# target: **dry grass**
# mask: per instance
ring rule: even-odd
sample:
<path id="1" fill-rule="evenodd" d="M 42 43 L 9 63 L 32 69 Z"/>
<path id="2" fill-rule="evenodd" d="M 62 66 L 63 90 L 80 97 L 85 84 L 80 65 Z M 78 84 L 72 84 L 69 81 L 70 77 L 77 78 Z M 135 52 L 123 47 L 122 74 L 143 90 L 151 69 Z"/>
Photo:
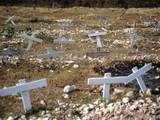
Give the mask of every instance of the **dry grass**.
<path id="1" fill-rule="evenodd" d="M 147 16 L 151 15 L 155 17 L 160 16 L 160 9 L 129 9 L 123 17 L 119 18 L 119 16 L 125 11 L 117 8 L 111 9 L 113 8 L 106 9 L 94 8 L 96 9 L 90 8 L 78 8 L 56 9 L 38 8 L 34 11 L 32 8 L 20 7 L 14 7 L 10 8 L 10 13 L 6 12 L 6 8 L 1 6 L 0 9 L 0 28 L 2 28 L 4 24 L 3 25 L 4 21 L 8 15 L 15 15 L 18 26 L 24 25 L 31 25 L 34 30 L 38 30 L 42 28 L 46 28 L 47 25 L 44 25 L 42 22 L 38 23 L 34 23 L 28 22 L 32 19 L 37 17 L 37 18 L 41 19 L 45 22 L 51 21 L 51 24 L 54 24 L 56 20 L 64 18 L 67 19 L 72 19 L 78 23 L 84 22 L 89 28 L 89 29 L 93 28 L 95 29 L 99 28 L 104 27 L 110 30 L 114 30 L 118 29 L 125 28 L 127 22 L 132 23 L 136 20 L 138 21 L 140 16 Z M 0 88 L 7 86 L 15 85 L 19 79 L 26 78 L 32 80 L 42 78 L 48 78 L 48 88 L 44 89 L 39 92 L 36 90 L 31 93 L 32 98 L 35 106 L 39 105 L 42 99 L 46 101 L 49 108 L 53 101 L 58 99 L 62 99 L 62 90 L 65 85 L 70 84 L 74 84 L 78 87 L 79 91 L 72 95 L 71 100 L 81 102 L 87 102 L 91 101 L 91 98 L 97 98 L 99 94 L 98 92 L 90 96 L 89 93 L 89 86 L 86 85 L 88 77 L 95 72 L 91 70 L 98 62 L 92 63 L 85 61 L 76 61 L 81 67 L 75 70 L 71 67 L 62 68 L 61 66 L 52 73 L 47 70 L 42 70 L 38 71 L 33 69 L 31 64 L 29 62 L 25 62 L 19 67 L 7 68 L 3 67 L 0 71 Z M 126 39 L 121 38 L 123 34 L 116 35 L 112 32 L 107 34 L 104 38 L 108 46 L 104 49 L 111 51 L 111 54 L 104 64 L 108 66 L 111 61 L 118 60 L 125 60 L 124 56 L 132 56 L 128 50 L 129 46 L 124 46 L 126 43 Z M 82 39 L 87 39 L 86 33 L 77 33 L 76 34 L 76 29 L 85 29 L 84 26 L 82 28 L 76 27 L 72 28 L 75 34 L 71 36 L 76 40 L 76 43 L 72 45 L 66 46 L 64 48 L 65 53 L 71 53 L 76 56 L 83 57 L 86 52 L 94 50 L 94 45 L 87 42 L 81 42 Z M 20 100 L 16 97 L 6 97 L 1 99 L 0 106 L 0 115 L 5 115 L 11 112 L 16 113 L 22 112 L 21 109 L 21 104 Z M 159 44 L 154 43 L 151 46 L 149 40 L 146 42 L 145 40 L 149 38 L 143 38 L 139 45 L 145 52 L 149 54 L 153 53 L 158 56 L 160 53 L 160 48 Z M 50 46 L 54 48 L 60 46 L 51 44 L 50 42 L 36 45 L 30 52 L 43 50 L 45 46 Z M 112 26 L 108 28 L 103 23 L 101 20 L 97 20 L 97 16 L 102 16 L 108 18 Z M 124 44 L 114 46 L 112 45 L 115 39 L 122 39 L 122 40 Z M 56 34 L 52 31 L 55 29 L 59 29 L 55 26 L 49 30 Z M 158 41 L 159 37 L 154 37 L 150 38 Z M 140 24 L 137 25 L 140 27 Z"/>

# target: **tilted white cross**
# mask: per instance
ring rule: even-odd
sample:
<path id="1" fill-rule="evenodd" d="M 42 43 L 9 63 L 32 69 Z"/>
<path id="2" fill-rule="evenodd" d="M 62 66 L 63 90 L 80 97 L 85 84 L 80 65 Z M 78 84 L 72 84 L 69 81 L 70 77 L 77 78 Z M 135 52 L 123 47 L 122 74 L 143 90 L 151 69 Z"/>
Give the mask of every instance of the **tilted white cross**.
<path id="1" fill-rule="evenodd" d="M 142 92 L 146 91 L 147 89 L 143 81 L 141 76 L 142 76 L 147 72 L 153 68 L 152 64 L 146 64 L 146 65 L 139 69 L 136 67 L 135 67 L 132 69 L 133 73 L 127 76 L 113 77 L 112 78 L 110 73 L 106 73 L 104 77 L 94 78 L 89 78 L 88 81 L 88 85 L 103 85 L 103 97 L 109 100 L 110 98 L 109 90 L 110 88 L 110 84 L 116 84 L 121 83 L 126 84 L 136 79 L 140 87 Z"/>
<path id="2" fill-rule="evenodd" d="M 97 43 L 97 48 L 102 48 L 103 46 L 100 36 L 106 35 L 106 32 L 102 32 L 96 31 L 97 32 L 92 32 L 88 34 L 88 36 L 92 41 Z M 93 37 L 96 37 L 96 41 L 93 41 Z"/>
<path id="3" fill-rule="evenodd" d="M 42 59 L 40 58 L 47 59 L 54 59 L 60 56 L 61 53 L 62 55 L 62 52 L 60 51 L 56 51 L 49 47 L 50 48 L 47 48 L 46 52 L 42 54 L 40 54 L 39 53 L 38 58 Z"/>
<path id="4" fill-rule="evenodd" d="M 154 30 L 156 32 L 160 31 L 160 21 L 157 21 L 155 25 Z"/>
<path id="5" fill-rule="evenodd" d="M 142 23 L 145 25 L 143 26 L 149 27 L 153 27 L 155 23 L 155 21 L 146 21 Z"/>
<path id="6" fill-rule="evenodd" d="M 9 87 L 1 89 L 0 90 L 0 96 L 6 96 L 15 94 L 20 93 L 23 105 L 24 111 L 26 112 L 32 109 L 31 100 L 29 95 L 29 91 L 35 89 L 45 87 L 47 87 L 47 80 L 45 79 L 40 79 L 40 80 L 29 82 L 24 81 L 26 80 L 20 80 L 18 84 L 16 84 L 16 86 Z"/>
<path id="7" fill-rule="evenodd" d="M 22 37 L 27 40 L 28 40 L 28 47 L 26 49 L 27 51 L 31 49 L 33 42 L 37 42 L 42 43 L 44 41 L 42 39 L 36 38 L 35 34 L 37 33 L 32 33 L 32 35 L 31 36 L 25 33 L 20 36 Z"/>
<path id="8" fill-rule="evenodd" d="M 5 22 L 7 23 L 5 24 L 10 23 L 14 26 L 15 26 L 15 24 L 13 20 L 13 18 L 16 16 L 13 16 L 9 17 Z"/>

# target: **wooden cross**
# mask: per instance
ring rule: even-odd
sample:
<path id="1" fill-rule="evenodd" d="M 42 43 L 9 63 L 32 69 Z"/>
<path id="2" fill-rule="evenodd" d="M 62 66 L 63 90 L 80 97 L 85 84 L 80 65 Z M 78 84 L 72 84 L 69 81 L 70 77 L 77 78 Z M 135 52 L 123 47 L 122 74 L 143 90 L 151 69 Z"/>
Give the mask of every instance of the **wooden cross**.
<path id="1" fill-rule="evenodd" d="M 56 39 L 55 38 L 54 42 L 60 44 L 62 49 L 63 45 L 62 47 L 63 44 L 68 44 L 73 42 L 75 41 L 71 39 L 64 36 L 61 37 Z"/>
<path id="2" fill-rule="evenodd" d="M 97 52 L 100 52 L 100 50 L 103 46 L 100 36 L 102 36 L 106 34 L 107 33 L 103 32 L 95 31 L 97 32 L 92 32 L 88 34 L 88 36 L 94 43 L 93 38 L 94 37 L 96 37 L 97 48 Z"/>
<path id="3" fill-rule="evenodd" d="M 104 77 L 94 78 L 89 78 L 88 81 L 88 85 L 103 85 L 103 91 L 102 89 L 103 95 L 103 97 L 108 99 L 107 100 L 111 99 L 110 98 L 109 90 L 110 88 L 110 84 L 116 84 L 121 83 L 126 84 L 136 79 L 138 83 L 138 85 L 139 85 L 142 92 L 144 92 L 148 89 L 147 88 L 144 83 L 141 76 L 142 76 L 147 72 L 153 68 L 151 64 L 146 64 L 146 65 L 139 69 L 136 67 L 135 67 L 132 69 L 133 73 L 127 76 L 113 77 L 112 78 L 110 73 L 106 73 Z"/>
<path id="4" fill-rule="evenodd" d="M 155 25 L 154 30 L 156 32 L 160 31 L 160 21 L 157 21 Z"/>
<path id="5" fill-rule="evenodd" d="M 136 30 L 134 29 L 136 28 L 128 28 L 124 29 L 124 32 L 128 34 L 131 41 L 131 48 L 132 48 L 136 45 L 138 40 L 139 40 L 139 37 Z"/>
<path id="6" fill-rule="evenodd" d="M 6 96 L 15 94 L 20 93 L 23 105 L 24 111 L 26 112 L 31 110 L 32 109 L 31 100 L 29 95 L 29 91 L 35 89 L 45 87 L 47 87 L 47 80 L 45 79 L 40 79 L 40 80 L 29 82 L 24 81 L 26 80 L 20 80 L 18 84 L 16 84 L 16 86 L 9 87 L 1 89 L 0 90 L 0 96 Z"/>
<path id="7" fill-rule="evenodd" d="M 13 20 L 13 18 L 16 16 L 12 16 L 10 17 L 6 20 L 6 24 L 11 23 L 14 27 L 15 25 L 15 24 Z"/>
<path id="8" fill-rule="evenodd" d="M 139 37 L 136 30 L 135 29 L 131 29 L 130 33 L 129 31 L 129 36 L 131 40 L 131 48 L 133 48 L 136 44 L 139 39 Z"/>
<path id="9" fill-rule="evenodd" d="M 50 48 L 46 48 L 48 49 L 44 52 L 46 53 L 40 54 L 38 55 L 38 59 L 39 58 L 42 59 L 40 58 L 47 59 L 54 59 L 58 57 L 59 57 L 62 52 L 60 51 L 56 51 L 49 47 Z"/>
<path id="10" fill-rule="evenodd" d="M 69 24 L 70 25 L 72 21 L 68 19 L 60 19 L 62 20 L 58 20 L 59 26 L 60 26 L 62 30 L 65 30 L 68 26 L 69 28 Z"/>
<path id="11" fill-rule="evenodd" d="M 25 33 L 20 36 L 22 37 L 27 40 L 28 40 L 28 47 L 26 49 L 27 51 L 31 49 L 33 42 L 37 42 L 42 43 L 43 40 L 35 37 L 35 34 L 37 33 L 32 33 L 32 35 L 31 36 Z"/>

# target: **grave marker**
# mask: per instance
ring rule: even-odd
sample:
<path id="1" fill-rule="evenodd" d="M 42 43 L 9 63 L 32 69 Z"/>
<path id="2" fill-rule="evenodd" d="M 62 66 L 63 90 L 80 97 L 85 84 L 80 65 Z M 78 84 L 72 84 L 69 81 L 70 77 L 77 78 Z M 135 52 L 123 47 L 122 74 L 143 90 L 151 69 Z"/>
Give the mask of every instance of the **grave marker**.
<path id="1" fill-rule="evenodd" d="M 96 32 L 92 32 L 88 34 L 89 37 L 92 41 L 95 36 L 96 40 L 95 42 L 97 43 L 97 52 L 100 52 L 100 50 L 103 46 L 103 44 L 101 40 L 100 36 L 103 36 L 107 33 L 103 32 L 95 31 Z"/>
<path id="2" fill-rule="evenodd" d="M 159 32 L 160 30 L 160 21 L 157 21 L 154 28 L 154 32 Z"/>
<path id="3" fill-rule="evenodd" d="M 49 47 L 48 49 L 47 47 L 47 51 L 46 49 L 45 53 L 38 55 L 38 58 L 49 59 L 55 59 L 61 55 L 59 54 L 63 53 L 60 51 L 56 51 Z"/>
<path id="4" fill-rule="evenodd" d="M 124 32 L 128 34 L 131 41 L 131 48 L 134 48 L 139 40 L 139 37 L 136 30 L 134 29 L 136 28 L 126 28 L 128 29 L 124 29 Z"/>
<path id="5" fill-rule="evenodd" d="M 103 84 L 103 98 L 107 98 L 110 99 L 110 84 Z M 104 77 L 107 77 L 105 78 L 109 77 L 108 78 L 112 76 L 111 75 L 110 73 L 105 73 Z"/>
<path id="6" fill-rule="evenodd" d="M 62 44 L 68 44 L 74 41 L 75 40 L 73 40 L 67 37 L 63 36 L 61 37 L 60 37 L 54 40 L 55 43 Z"/>
<path id="7" fill-rule="evenodd" d="M 61 37 L 60 37 L 54 40 L 54 43 L 57 43 L 61 45 L 61 49 L 62 48 L 64 44 L 69 44 L 74 42 L 74 40 L 64 36 L 63 36 Z"/>
<path id="8" fill-rule="evenodd" d="M 47 80 L 45 79 L 40 79 L 40 80 L 29 82 L 24 81 L 26 80 L 20 80 L 18 84 L 16 84 L 16 86 L 9 87 L 1 89 L 0 90 L 0 96 L 6 96 L 15 94 L 20 93 L 23 105 L 24 111 L 26 112 L 32 109 L 31 100 L 30 101 L 29 91 L 35 89 L 41 88 L 43 87 L 47 87 Z"/>
<path id="9" fill-rule="evenodd" d="M 125 84 L 130 82 L 136 79 L 142 91 L 143 92 L 147 90 L 147 89 L 143 81 L 141 76 L 142 76 L 147 72 L 153 68 L 151 64 L 147 64 L 138 70 L 137 67 L 136 67 L 132 69 L 133 73 L 127 76 L 111 77 L 111 74 L 110 73 L 106 73 L 104 77 L 94 78 L 89 78 L 88 81 L 88 85 L 103 85 L 103 97 L 106 98 L 106 96 L 109 101 L 110 96 L 109 92 L 110 84 L 116 84 L 121 83 Z"/>
<path id="10" fill-rule="evenodd" d="M 136 79 L 139 85 L 141 90 L 143 91 L 141 92 L 145 92 L 147 90 L 147 86 L 146 88 L 144 81 L 143 83 L 143 80 L 141 76 L 139 77 L 136 78 Z M 139 68 L 135 67 L 132 69 L 133 73 L 134 73 L 138 71 L 138 69 Z"/>
<path id="11" fill-rule="evenodd" d="M 37 33 L 32 33 L 32 35 L 31 36 L 25 33 L 20 36 L 22 37 L 27 40 L 28 40 L 28 47 L 26 49 L 27 51 L 31 49 L 33 42 L 37 42 L 42 43 L 43 40 L 38 38 L 36 38 L 35 34 Z"/>
<path id="12" fill-rule="evenodd" d="M 6 24 L 11 23 L 14 27 L 16 25 L 13 20 L 15 16 L 12 16 L 8 18 L 5 22 Z"/>
<path id="13" fill-rule="evenodd" d="M 62 19 L 57 21 L 58 23 L 58 24 L 62 30 L 67 30 L 70 25 L 72 21 L 68 19 Z"/>

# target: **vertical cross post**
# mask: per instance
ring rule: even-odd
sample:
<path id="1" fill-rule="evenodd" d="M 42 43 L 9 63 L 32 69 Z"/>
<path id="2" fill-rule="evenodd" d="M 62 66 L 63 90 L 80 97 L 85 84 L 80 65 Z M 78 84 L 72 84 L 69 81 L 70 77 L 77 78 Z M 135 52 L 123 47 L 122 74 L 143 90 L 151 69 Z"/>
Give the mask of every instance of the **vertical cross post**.
<path id="1" fill-rule="evenodd" d="M 147 88 L 142 78 L 143 77 L 137 77 L 136 79 L 138 83 L 138 85 L 139 85 L 141 90 L 143 91 L 141 92 L 145 92 L 147 89 Z M 133 73 L 135 73 L 135 72 L 139 70 L 137 69 L 139 68 L 136 67 L 132 68 Z"/>
<path id="2" fill-rule="evenodd" d="M 109 103 L 110 97 L 110 84 L 103 84 L 103 92 L 102 90 L 103 94 L 103 98 L 105 98 L 107 103 L 108 101 Z M 106 78 L 107 77 L 111 77 L 111 73 L 105 73 L 104 77 Z"/>
<path id="3" fill-rule="evenodd" d="M 28 91 L 25 91 L 20 93 L 21 95 L 22 102 L 25 113 L 26 112 L 32 109 L 31 101 L 30 96 Z M 15 85 L 19 86 L 17 85 L 21 85 L 27 82 L 23 79 L 18 81 L 20 82 L 19 83 Z"/>
<path id="4" fill-rule="evenodd" d="M 97 52 L 100 52 L 100 50 L 103 46 L 102 47 L 102 42 L 100 36 L 98 36 L 100 35 L 96 36 L 97 44 Z"/>

